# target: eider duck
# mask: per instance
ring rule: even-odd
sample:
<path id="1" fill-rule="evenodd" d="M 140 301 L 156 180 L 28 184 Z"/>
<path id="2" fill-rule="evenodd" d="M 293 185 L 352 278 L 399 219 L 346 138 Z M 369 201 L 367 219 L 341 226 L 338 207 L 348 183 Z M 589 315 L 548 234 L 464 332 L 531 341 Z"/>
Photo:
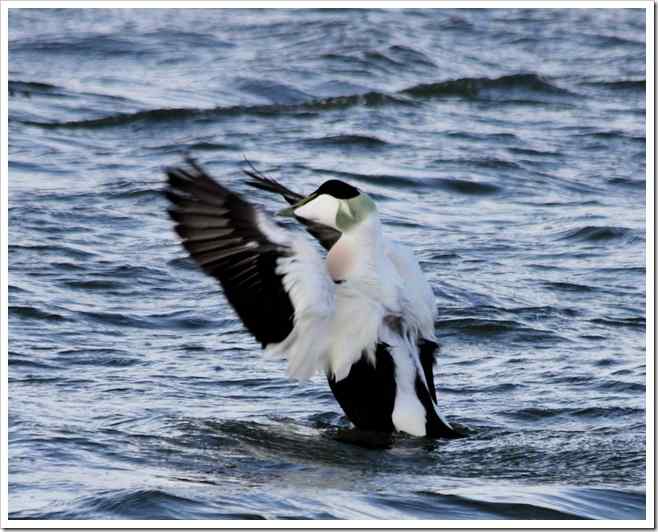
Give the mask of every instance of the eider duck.
<path id="1" fill-rule="evenodd" d="M 325 374 L 334 396 L 353 425 L 360 430 L 390 433 L 398 431 L 421 437 L 452 438 L 462 436 L 438 411 L 433 372 L 438 345 L 434 330 L 435 306 L 433 293 L 411 250 L 385 237 L 375 203 L 365 192 L 336 178 L 325 182 L 307 197 L 295 192 L 252 168 L 245 171 L 251 186 L 281 195 L 290 206 L 277 214 L 296 218 L 326 250 L 326 257 L 300 232 L 284 229 L 261 209 L 209 176 L 196 161 L 187 157 L 185 165 L 166 169 L 168 184 L 165 194 L 171 203 L 169 214 L 185 249 L 202 270 L 219 281 L 225 296 L 245 326 L 267 352 L 287 359 L 288 375 L 294 379 L 308 379 L 319 371 Z"/>

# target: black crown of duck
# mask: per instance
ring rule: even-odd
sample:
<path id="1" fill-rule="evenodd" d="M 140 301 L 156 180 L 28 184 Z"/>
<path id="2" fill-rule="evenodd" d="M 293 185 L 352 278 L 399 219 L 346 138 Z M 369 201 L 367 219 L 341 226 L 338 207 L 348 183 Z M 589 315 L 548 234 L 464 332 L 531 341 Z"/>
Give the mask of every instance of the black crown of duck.
<path id="1" fill-rule="evenodd" d="M 326 194 L 337 199 L 351 199 L 357 197 L 360 193 L 358 189 L 349 184 L 339 180 L 328 180 L 321 185 L 315 192 L 316 195 Z"/>

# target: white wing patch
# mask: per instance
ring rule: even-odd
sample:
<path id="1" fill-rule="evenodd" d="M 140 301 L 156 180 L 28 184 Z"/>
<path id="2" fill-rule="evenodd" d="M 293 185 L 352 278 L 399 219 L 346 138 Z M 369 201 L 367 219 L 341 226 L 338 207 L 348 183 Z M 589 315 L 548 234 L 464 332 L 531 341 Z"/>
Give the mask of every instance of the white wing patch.
<path id="1" fill-rule="evenodd" d="M 402 431 L 415 436 L 426 436 L 426 411 L 419 399 L 415 387 L 416 379 L 419 374 L 419 369 L 415 359 L 417 355 L 415 346 L 411 346 L 400 336 L 389 329 L 384 329 L 382 333 L 382 338 L 389 346 L 389 352 L 395 364 L 395 372 L 396 392 L 392 420 L 394 426 L 398 431 Z"/>
<path id="2" fill-rule="evenodd" d="M 266 352 L 273 355 L 285 357 L 288 362 L 288 376 L 297 379 L 308 379 L 318 371 L 324 371 L 327 367 L 327 357 L 331 336 L 327 333 L 331 328 L 335 312 L 335 290 L 334 285 L 327 272 L 325 262 L 321 256 L 309 242 L 299 236 L 286 232 L 270 222 L 264 215 L 258 219 L 259 228 L 274 242 L 289 246 L 293 251 L 289 256 L 278 259 L 276 273 L 282 275 L 284 287 L 290 298 L 295 310 L 293 331 L 280 343 L 266 345 Z"/>
<path id="3" fill-rule="evenodd" d="M 434 321 L 436 316 L 436 308 L 432 289 L 425 277 L 414 254 L 406 247 L 398 243 L 388 242 L 387 255 L 394 265 L 399 275 L 404 281 L 404 288 L 401 292 L 401 313 L 404 318 L 406 326 L 416 330 L 410 332 L 426 339 L 435 341 Z"/>

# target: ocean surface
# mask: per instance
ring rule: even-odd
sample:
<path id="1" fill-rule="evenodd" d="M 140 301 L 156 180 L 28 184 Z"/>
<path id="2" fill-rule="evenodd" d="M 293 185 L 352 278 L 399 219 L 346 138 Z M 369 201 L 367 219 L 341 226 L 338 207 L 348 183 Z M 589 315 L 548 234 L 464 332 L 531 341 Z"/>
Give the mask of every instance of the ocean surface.
<path id="1" fill-rule="evenodd" d="M 641 9 L 231 10 L 9 10 L 9 518 L 22 519 L 645 519 L 645 13 Z M 166 214 L 163 167 L 181 162 L 189 152 L 222 182 L 272 212 L 283 203 L 244 184 L 243 157 L 292 188 L 307 193 L 331 177 L 359 186 L 376 200 L 389 236 L 413 247 L 435 291 L 441 349 L 436 372 L 440 410 L 450 420 L 468 428 L 469 437 L 454 441 L 435 441 L 398 435 L 383 449 L 349 441 L 350 428 L 322 375 L 302 384 L 287 380 L 284 362 L 265 357 L 225 301 L 218 286 L 186 258 Z"/>

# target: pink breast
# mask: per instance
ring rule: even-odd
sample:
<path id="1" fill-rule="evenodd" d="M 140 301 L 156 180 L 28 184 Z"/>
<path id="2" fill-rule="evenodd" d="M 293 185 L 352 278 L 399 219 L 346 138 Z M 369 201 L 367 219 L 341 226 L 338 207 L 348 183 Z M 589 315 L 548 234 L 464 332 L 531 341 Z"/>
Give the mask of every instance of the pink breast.
<path id="1" fill-rule="evenodd" d="M 327 267 L 331 278 L 335 281 L 345 279 L 351 269 L 353 261 L 353 252 L 347 242 L 341 242 L 339 241 L 333 246 L 328 255 L 327 260 Z"/>

